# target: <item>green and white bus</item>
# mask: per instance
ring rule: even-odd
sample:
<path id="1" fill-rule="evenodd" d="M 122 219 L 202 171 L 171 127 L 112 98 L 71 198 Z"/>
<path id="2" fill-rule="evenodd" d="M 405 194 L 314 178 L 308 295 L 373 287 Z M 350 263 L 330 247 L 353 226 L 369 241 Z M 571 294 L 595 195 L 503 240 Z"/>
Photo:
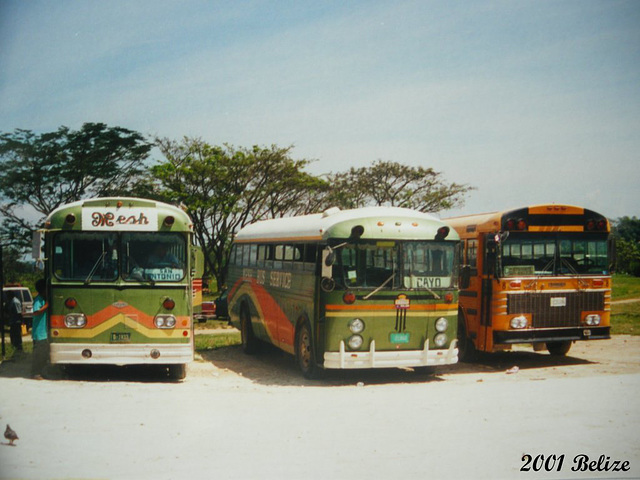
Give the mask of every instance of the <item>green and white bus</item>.
<path id="1" fill-rule="evenodd" d="M 459 240 L 457 233 L 432 215 L 402 208 L 370 207 L 350 210 L 330 209 L 318 214 L 261 221 L 243 228 L 234 239 L 227 278 L 230 322 L 241 330 L 243 350 L 252 354 L 261 342 L 268 342 L 294 355 L 303 374 L 312 379 L 323 369 L 406 367 L 426 367 L 456 363 L 458 358 L 456 334 L 458 302 L 457 283 L 457 252 Z"/>
<path id="2" fill-rule="evenodd" d="M 113 364 L 118 365 L 145 364 L 166 366 L 173 377 L 184 378 L 187 364 L 194 359 L 193 305 L 201 298 L 201 251 L 192 244 L 193 226 L 189 216 L 179 208 L 159 202 L 134 198 L 97 198 L 71 203 L 60 207 L 49 215 L 39 236 L 44 233 L 44 257 L 49 303 L 49 321 L 50 357 L 53 364 L 72 365 Z M 42 251 L 37 240 L 34 253 Z"/>

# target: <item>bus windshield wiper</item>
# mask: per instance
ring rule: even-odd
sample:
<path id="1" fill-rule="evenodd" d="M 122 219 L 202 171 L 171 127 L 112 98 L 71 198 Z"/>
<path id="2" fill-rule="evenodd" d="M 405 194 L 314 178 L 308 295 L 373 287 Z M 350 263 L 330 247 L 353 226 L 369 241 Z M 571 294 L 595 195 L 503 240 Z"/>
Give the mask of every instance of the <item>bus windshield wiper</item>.
<path id="1" fill-rule="evenodd" d="M 555 271 L 555 257 L 554 257 L 545 265 L 542 271 L 542 272 L 546 272 L 549 271 L 550 266 L 551 268 L 550 272 L 553 275 Z"/>
<path id="2" fill-rule="evenodd" d="M 84 284 L 89 284 L 93 276 L 97 270 L 99 264 L 103 261 L 105 257 L 107 252 L 103 251 L 101 255 L 96 262 L 85 280 Z"/>
<path id="3" fill-rule="evenodd" d="M 365 300 L 369 299 L 372 296 L 377 293 L 385 287 L 387 283 L 388 283 L 395 277 L 395 273 L 396 272 L 392 273 L 390 277 L 386 280 L 379 286 L 363 298 Z"/>
<path id="4" fill-rule="evenodd" d="M 585 287 L 585 289 L 588 285 L 587 282 L 580 278 L 580 275 L 573 265 L 566 259 L 565 258 L 561 258 L 561 263 L 565 265 L 572 274 L 577 277 L 578 283 L 581 287 Z"/>

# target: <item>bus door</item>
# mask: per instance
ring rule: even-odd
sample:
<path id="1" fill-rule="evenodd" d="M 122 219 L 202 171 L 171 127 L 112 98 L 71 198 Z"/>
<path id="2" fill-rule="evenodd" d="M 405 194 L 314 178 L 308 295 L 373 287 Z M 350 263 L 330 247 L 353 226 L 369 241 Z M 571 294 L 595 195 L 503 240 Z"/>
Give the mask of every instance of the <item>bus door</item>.
<path id="1" fill-rule="evenodd" d="M 495 238 L 495 234 L 489 233 L 484 236 L 482 249 L 483 253 L 479 312 L 480 318 L 477 344 L 481 350 L 488 351 L 492 348 L 492 302 L 494 282 L 496 279 L 496 273 L 497 243 Z"/>

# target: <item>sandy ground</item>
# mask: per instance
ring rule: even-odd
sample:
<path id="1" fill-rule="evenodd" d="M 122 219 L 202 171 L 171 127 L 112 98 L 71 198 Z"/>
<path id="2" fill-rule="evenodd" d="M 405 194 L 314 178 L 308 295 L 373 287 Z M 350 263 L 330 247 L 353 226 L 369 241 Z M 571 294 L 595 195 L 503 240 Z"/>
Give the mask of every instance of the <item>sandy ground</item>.
<path id="1" fill-rule="evenodd" d="M 321 381 L 305 381 L 295 368 L 292 357 L 271 348 L 248 358 L 236 346 L 209 352 L 190 365 L 186 381 L 174 383 L 147 369 L 102 368 L 51 381 L 29 380 L 29 358 L 0 365 L 0 427 L 10 424 L 20 437 L 15 447 L 0 444 L 0 478 L 54 479 L 59 478 L 165 479 L 200 478 L 276 479 L 517 478 L 640 478 L 640 415 L 637 408 L 640 391 L 640 337 L 616 336 L 611 340 L 576 343 L 566 358 L 556 358 L 542 352 L 520 351 L 485 356 L 477 363 L 440 368 L 435 375 L 421 375 L 409 370 L 329 371 Z M 523 454 L 557 459 L 549 473 L 540 461 L 524 472 Z M 604 471 L 596 462 L 602 454 L 604 460 L 629 462 L 629 471 Z M 594 471 L 579 471 L 578 455 L 587 455 Z M 517 373 L 506 373 L 517 365 Z"/>

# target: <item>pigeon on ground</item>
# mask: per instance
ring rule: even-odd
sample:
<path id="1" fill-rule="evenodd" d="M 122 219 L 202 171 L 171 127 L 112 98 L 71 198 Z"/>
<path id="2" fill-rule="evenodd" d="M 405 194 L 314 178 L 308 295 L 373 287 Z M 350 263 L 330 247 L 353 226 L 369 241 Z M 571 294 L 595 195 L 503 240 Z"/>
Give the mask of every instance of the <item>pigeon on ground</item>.
<path id="1" fill-rule="evenodd" d="M 11 429 L 11 428 L 7 423 L 6 428 L 6 429 L 4 433 L 4 437 L 9 441 L 9 445 L 14 445 L 14 441 L 19 439 L 15 431 Z"/>

